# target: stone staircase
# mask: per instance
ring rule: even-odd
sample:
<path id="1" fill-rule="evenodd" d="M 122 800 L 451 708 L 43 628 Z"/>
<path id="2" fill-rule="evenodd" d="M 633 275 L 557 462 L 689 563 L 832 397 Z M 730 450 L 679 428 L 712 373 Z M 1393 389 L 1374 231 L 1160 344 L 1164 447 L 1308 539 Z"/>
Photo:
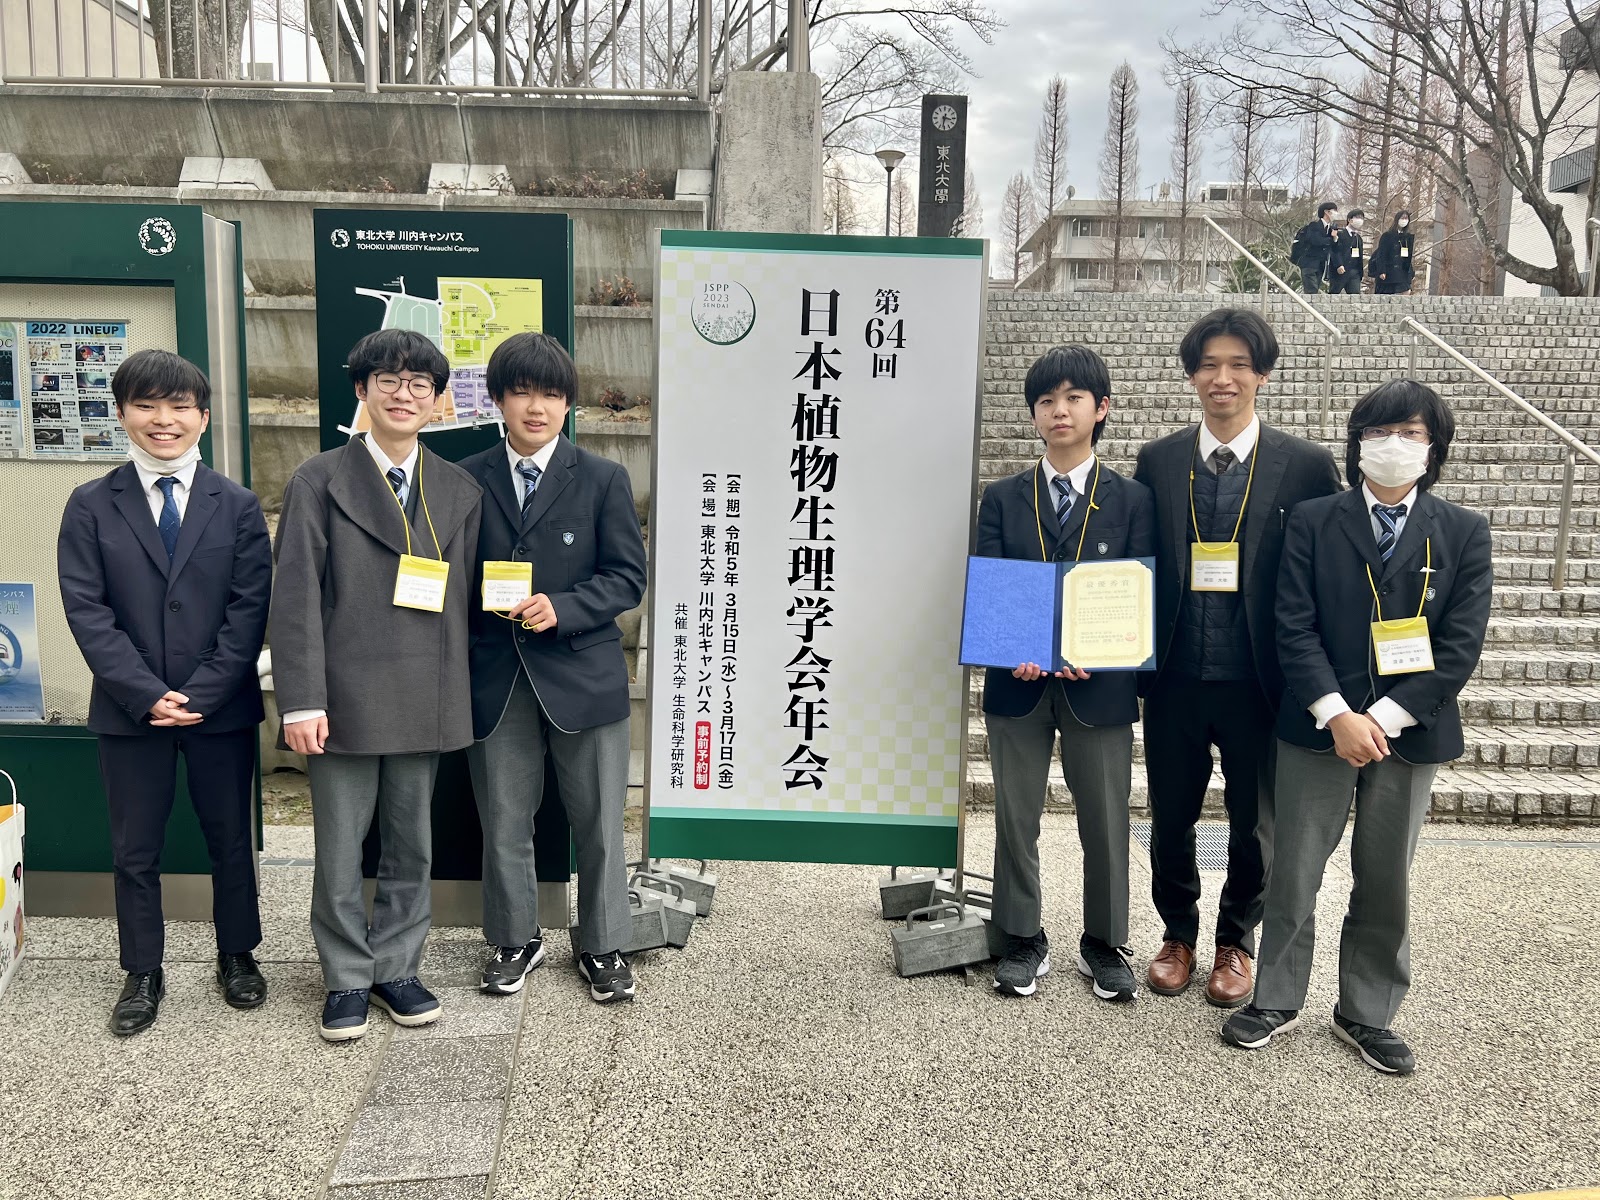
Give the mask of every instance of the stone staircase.
<path id="1" fill-rule="evenodd" d="M 1579 461 L 1563 590 L 1552 590 L 1563 454 L 1554 436 L 1425 342 L 1415 374 L 1445 395 L 1456 412 L 1457 434 L 1438 495 L 1482 512 L 1491 522 L 1496 557 L 1494 606 L 1482 663 L 1461 698 L 1468 746 L 1462 759 L 1440 771 L 1434 795 L 1434 816 L 1466 820 L 1591 821 L 1600 817 L 1600 484 L 1600 473 Z M 1333 357 L 1333 404 L 1326 430 L 1320 423 L 1324 342 L 1320 328 L 1289 299 L 1277 295 L 1268 311 L 1284 349 L 1280 363 L 1257 405 L 1267 422 L 1329 445 L 1343 466 L 1342 422 L 1353 402 L 1381 381 L 1409 373 L 1410 337 L 1397 331 L 1401 317 L 1412 315 L 1593 447 L 1600 447 L 1600 301 L 1321 296 L 1313 302 L 1345 334 Z M 1063 296 L 994 292 L 989 303 L 980 473 L 983 485 L 1028 467 L 1040 453 L 1021 392 L 1027 367 L 1049 345 L 1078 340 L 1099 349 L 1113 373 L 1112 414 L 1099 450 L 1108 463 L 1129 473 L 1139 445 L 1193 421 L 1199 404 L 1182 375 L 1175 350 L 1187 326 L 1219 302 L 1212 296 Z M 992 804 L 993 785 L 981 712 L 981 672 L 974 672 L 969 774 L 971 801 Z M 1051 783 L 1051 805 L 1071 806 L 1059 776 Z M 1142 768 L 1136 766 L 1133 804 L 1146 805 Z M 1220 811 L 1221 775 L 1216 773 L 1206 803 Z"/>

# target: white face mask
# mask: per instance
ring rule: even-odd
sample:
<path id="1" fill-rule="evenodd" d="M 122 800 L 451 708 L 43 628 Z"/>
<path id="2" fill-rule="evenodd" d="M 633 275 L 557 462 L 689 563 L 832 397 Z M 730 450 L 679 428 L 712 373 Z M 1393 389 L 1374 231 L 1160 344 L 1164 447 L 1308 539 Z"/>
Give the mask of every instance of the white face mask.
<path id="1" fill-rule="evenodd" d="M 1364 218 L 1358 217 L 1352 217 L 1349 222 L 1350 227 L 1358 230 L 1364 226 Z"/>
<path id="2" fill-rule="evenodd" d="M 1409 218 L 1400 218 L 1397 223 L 1398 227 L 1401 229 L 1407 228 L 1409 224 Z"/>
<path id="3" fill-rule="evenodd" d="M 1392 435 L 1382 439 L 1360 442 L 1359 468 L 1366 480 L 1383 487 L 1397 487 L 1414 482 L 1425 474 L 1429 462 L 1430 444 L 1409 442 L 1397 436 Z"/>

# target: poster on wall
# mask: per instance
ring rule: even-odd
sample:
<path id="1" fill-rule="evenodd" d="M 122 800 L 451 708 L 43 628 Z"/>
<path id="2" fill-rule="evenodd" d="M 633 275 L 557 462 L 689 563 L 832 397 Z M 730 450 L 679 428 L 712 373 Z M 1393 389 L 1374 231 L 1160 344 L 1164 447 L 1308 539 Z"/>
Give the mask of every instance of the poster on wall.
<path id="1" fill-rule="evenodd" d="M 46 719 L 39 655 L 39 644 L 33 583 L 0 583 L 0 723 L 41 722 Z"/>
<path id="2" fill-rule="evenodd" d="M 127 322 L 98 320 L 37 320 L 0 318 L 0 458 L 121 461 L 127 454 L 127 436 L 116 418 L 110 379 L 126 354 Z"/>
<path id="3" fill-rule="evenodd" d="M 957 849 L 967 707 L 966 673 L 958 663 L 963 587 L 974 512 L 985 260 L 983 241 L 662 231 L 657 286 L 658 367 L 651 533 L 649 848 L 654 855 L 850 863 L 953 864 Z"/>
<path id="4" fill-rule="evenodd" d="M 486 378 L 488 358 L 507 337 L 520 332 L 549 332 L 571 349 L 570 219 L 563 214 L 344 209 L 320 209 L 315 211 L 318 348 L 324 450 L 367 428 L 367 412 L 357 401 L 344 369 L 344 356 L 360 337 L 379 329 L 397 328 L 417 331 L 440 347 L 451 365 L 451 379 L 424 434 L 447 457 L 463 456 L 501 436 L 499 412 L 488 394 Z M 434 439 L 451 433 L 457 448 L 445 452 Z"/>

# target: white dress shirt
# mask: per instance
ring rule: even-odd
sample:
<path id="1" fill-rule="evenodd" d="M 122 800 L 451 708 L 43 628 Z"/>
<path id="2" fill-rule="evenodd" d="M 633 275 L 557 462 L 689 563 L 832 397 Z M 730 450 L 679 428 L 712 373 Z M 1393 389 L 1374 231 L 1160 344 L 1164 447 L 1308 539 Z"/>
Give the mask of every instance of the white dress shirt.
<path id="1" fill-rule="evenodd" d="M 164 493 L 157 485 L 157 481 L 168 476 L 161 475 L 136 462 L 135 467 L 154 520 L 159 524 L 160 515 L 165 503 Z M 181 520 L 186 514 L 187 504 L 197 466 L 198 459 L 169 476 L 177 480 L 177 485 L 173 489 L 173 496 Z"/>
<path id="2" fill-rule="evenodd" d="M 1068 479 L 1074 495 L 1074 510 L 1087 496 L 1089 477 L 1096 464 L 1096 457 L 1092 452 L 1089 457 L 1064 475 Z M 1050 503 L 1051 511 L 1059 511 L 1060 494 L 1055 485 L 1055 480 L 1063 474 L 1057 471 L 1046 456 L 1041 461 Z"/>
<path id="3" fill-rule="evenodd" d="M 1417 719 L 1389 697 L 1380 697 L 1367 709 L 1367 715 L 1377 722 L 1388 738 L 1397 737 L 1405 729 L 1417 723 Z M 1316 728 L 1323 729 L 1333 717 L 1352 711 L 1340 693 L 1334 692 L 1321 697 L 1311 704 L 1310 711 L 1316 721 Z M 1371 511 L 1373 506 L 1380 503 L 1364 481 L 1362 491 L 1369 515 L 1369 522 L 1376 542 L 1382 532 L 1378 517 Z M 1407 512 L 1396 521 L 1396 535 L 1397 541 L 1416 502 L 1418 491 L 1415 485 L 1401 502 Z"/>
<path id="4" fill-rule="evenodd" d="M 410 489 L 415 478 L 415 472 L 420 452 L 420 442 L 414 443 L 411 452 L 402 463 L 392 463 L 369 434 L 360 438 L 384 477 L 384 487 L 390 487 L 386 472 L 397 466 L 405 475 L 405 482 L 396 496 L 402 507 L 408 502 Z M 321 709 L 291 711 L 282 715 L 284 725 L 315 719 L 326 715 L 326 711 Z"/>
<path id="5" fill-rule="evenodd" d="M 1198 450 L 1201 461 L 1209 463 L 1212 453 L 1220 446 L 1227 445 L 1234 455 L 1236 462 L 1244 462 L 1253 451 L 1258 441 L 1260 425 L 1259 418 L 1253 416 L 1247 427 L 1227 443 L 1221 442 L 1203 419 L 1200 425 Z"/>
<path id="6" fill-rule="evenodd" d="M 532 464 L 538 468 L 541 482 L 556 448 L 558 437 L 554 437 L 531 456 L 523 456 L 512 447 L 509 437 L 504 443 L 510 469 L 514 495 L 520 506 L 524 498 L 525 482 L 517 468 L 524 461 L 531 458 Z"/>

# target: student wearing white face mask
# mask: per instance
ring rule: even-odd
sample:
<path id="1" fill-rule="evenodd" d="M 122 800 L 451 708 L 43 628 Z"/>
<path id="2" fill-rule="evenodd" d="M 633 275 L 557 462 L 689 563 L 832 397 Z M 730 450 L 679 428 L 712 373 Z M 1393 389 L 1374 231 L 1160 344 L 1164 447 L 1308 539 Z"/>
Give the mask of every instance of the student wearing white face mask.
<path id="1" fill-rule="evenodd" d="M 1368 264 L 1368 274 L 1374 281 L 1375 294 L 1404 294 L 1410 291 L 1413 279 L 1414 236 L 1410 231 L 1410 212 L 1401 209 L 1396 214 L 1391 227 L 1382 234 Z"/>
<path id="2" fill-rule="evenodd" d="M 1332 1015 L 1334 1031 L 1380 1073 L 1410 1074 L 1416 1059 L 1390 1026 L 1409 987 L 1408 875 L 1438 765 L 1460 757 L 1464 747 L 1457 697 L 1479 660 L 1491 605 L 1491 537 L 1484 517 L 1433 496 L 1455 427 L 1450 409 L 1433 390 L 1407 379 L 1380 386 L 1357 404 L 1348 420 L 1346 470 L 1351 490 L 1302 503 L 1290 514 L 1278 584 L 1278 647 L 1286 684 L 1277 724 L 1276 826 L 1254 1001 L 1227 1021 L 1221 1037 L 1234 1046 L 1255 1050 L 1298 1023 L 1311 975 L 1316 900 L 1327 861 L 1338 845 L 1353 803 L 1356 812 L 1350 859 L 1355 880 L 1339 946 L 1339 1000 Z"/>
<path id="3" fill-rule="evenodd" d="M 1354 207 L 1349 213 L 1346 224 L 1333 230 L 1333 245 L 1329 256 L 1328 278 L 1330 294 L 1361 294 L 1365 262 L 1365 244 L 1361 231 L 1364 225 L 1364 211 Z"/>

